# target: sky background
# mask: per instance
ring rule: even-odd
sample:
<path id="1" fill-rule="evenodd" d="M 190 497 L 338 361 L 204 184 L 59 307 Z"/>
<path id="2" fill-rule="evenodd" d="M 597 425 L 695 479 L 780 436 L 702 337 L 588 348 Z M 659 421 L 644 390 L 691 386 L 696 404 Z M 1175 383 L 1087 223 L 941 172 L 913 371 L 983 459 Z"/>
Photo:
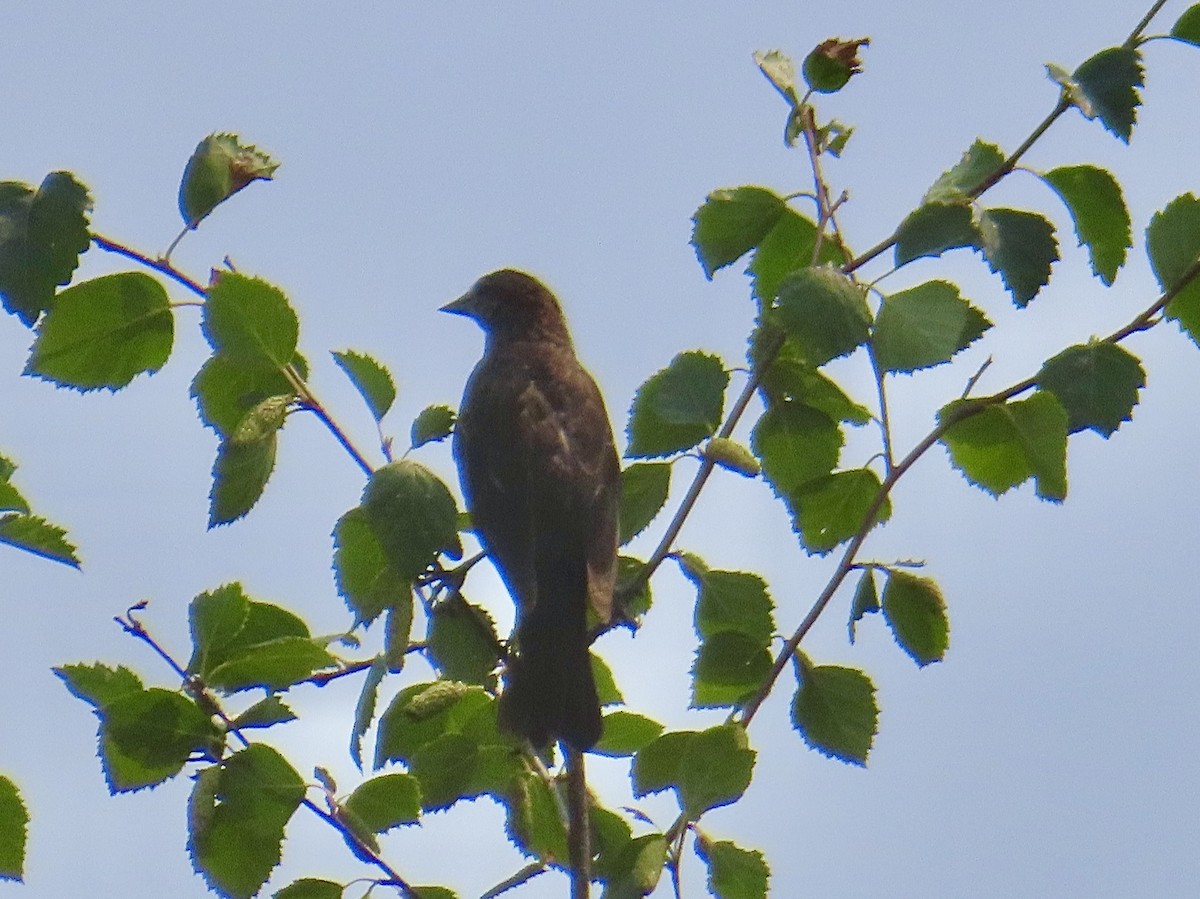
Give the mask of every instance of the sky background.
<path id="1" fill-rule="evenodd" d="M 200 279 L 224 258 L 283 287 L 298 311 L 315 390 L 362 447 L 373 448 L 372 420 L 325 351 L 360 348 L 391 366 L 401 393 L 386 426 L 403 442 L 413 415 L 430 403 L 456 403 L 482 343 L 477 329 L 435 310 L 486 271 L 510 265 L 538 273 L 562 297 L 581 356 L 600 382 L 619 435 L 635 388 L 679 351 L 703 348 L 739 366 L 754 312 L 740 264 L 707 282 L 688 243 L 691 215 L 711 189 L 758 183 L 786 193 L 811 187 L 803 155 L 782 145 L 785 105 L 753 66 L 752 51 L 778 47 L 798 59 L 826 36 L 871 37 L 863 75 L 819 110 L 857 127 L 844 158 L 826 168 L 834 187 L 851 191 L 840 220 L 852 246 L 865 249 L 884 237 L 977 136 L 1014 149 L 1057 99 L 1042 64 L 1068 67 L 1126 37 L 1146 6 L 1109 0 L 1007 3 L 845 1 L 841 3 L 652 3 L 20 3 L 6 10 L 0 179 L 38 183 L 49 170 L 70 169 L 93 189 L 95 231 L 157 254 L 178 231 L 177 180 L 194 145 L 210 131 L 234 131 L 284 162 L 274 183 L 253 185 L 184 240 L 173 261 Z M 1068 502 L 1039 503 L 1029 484 L 998 501 L 965 484 L 936 447 L 899 485 L 893 519 L 866 544 L 866 559 L 924 558 L 950 604 L 951 644 L 946 660 L 919 672 L 874 616 L 847 642 L 848 593 L 839 596 L 803 646 L 816 661 L 865 668 L 880 689 L 881 728 L 866 770 L 822 758 L 789 729 L 786 680 L 754 721 L 755 780 L 742 802 L 704 816 L 705 832 L 767 853 L 774 895 L 831 897 L 1188 896 L 1200 894 L 1198 605 L 1195 581 L 1199 353 L 1171 324 L 1125 344 L 1146 360 L 1150 381 L 1132 420 L 1107 442 L 1088 432 L 1070 440 Z M 0 547 L 0 770 L 18 783 L 33 814 L 25 886 L 0 884 L 0 894 L 40 899 L 76 894 L 142 897 L 205 895 L 184 853 L 186 777 L 137 795 L 109 798 L 95 756 L 95 719 L 50 675 L 50 665 L 95 660 L 131 665 L 148 684 L 172 686 L 170 672 L 110 620 L 140 598 L 151 601 L 141 620 L 181 659 L 187 659 L 186 603 L 197 593 L 236 579 L 254 596 L 296 609 L 317 633 L 342 630 L 349 620 L 329 574 L 332 523 L 359 500 L 361 473 L 310 415 L 289 421 L 266 497 L 245 521 L 205 532 L 214 437 L 198 423 L 187 385 L 206 355 L 195 309 L 180 309 L 172 361 L 120 393 L 82 396 L 19 376 L 30 334 L 11 316 L 0 321 L 0 451 L 20 463 L 16 483 L 38 512 L 67 527 L 85 561 L 83 574 Z M 1040 208 L 1058 222 L 1062 257 L 1050 286 L 1021 314 L 978 258 L 965 251 L 914 265 L 884 283 L 892 290 L 947 276 L 998 325 L 953 365 L 893 385 L 896 445 L 909 448 L 989 354 L 995 358 L 978 388 L 989 393 L 1030 375 L 1057 349 L 1115 329 L 1151 303 L 1158 289 L 1138 248 L 1110 291 L 1091 276 L 1062 206 L 1032 177 L 1018 173 L 986 197 L 989 204 Z M 1035 169 L 1085 161 L 1109 167 L 1124 185 L 1138 240 L 1152 212 L 1199 185 L 1195 99 L 1200 53 L 1166 40 L 1148 45 L 1145 102 L 1130 147 L 1069 113 L 1025 159 Z M 714 567 L 760 572 L 770 584 L 780 631 L 790 634 L 828 577 L 835 560 L 807 558 L 763 482 L 717 476 L 678 542 Z M 668 564 L 654 579 L 655 605 L 638 637 L 612 633 L 598 642 L 630 704 L 675 728 L 705 728 L 722 716 L 687 711 L 693 588 Z M 481 799 L 384 838 L 386 857 L 409 878 L 477 895 L 523 864 L 502 836 L 500 807 Z M 356 681 L 305 693 L 301 721 L 265 735 L 304 776 L 322 763 L 350 790 L 357 779 L 346 752 Z M 334 832 L 300 810 L 273 890 L 300 876 L 364 876 Z M 627 763 L 595 761 L 590 776 L 610 805 L 629 805 Z M 508 626 L 511 607 L 495 579 L 473 574 L 468 591 Z M 830 370 L 860 400 L 874 396 L 862 354 Z M 852 436 L 842 463 L 861 466 L 877 449 L 869 427 Z M 86 254 L 79 278 L 128 268 L 97 250 Z M 417 457 L 455 484 L 448 446 L 434 446 Z M 515 896 L 563 896 L 566 880 L 547 874 Z M 675 815 L 667 794 L 635 804 L 665 827 Z M 703 870 L 688 848 L 684 895 L 705 895 Z M 1164 33 L 1187 5 L 1172 1 L 1150 32 Z M 655 528 L 632 549 L 649 553 Z"/>

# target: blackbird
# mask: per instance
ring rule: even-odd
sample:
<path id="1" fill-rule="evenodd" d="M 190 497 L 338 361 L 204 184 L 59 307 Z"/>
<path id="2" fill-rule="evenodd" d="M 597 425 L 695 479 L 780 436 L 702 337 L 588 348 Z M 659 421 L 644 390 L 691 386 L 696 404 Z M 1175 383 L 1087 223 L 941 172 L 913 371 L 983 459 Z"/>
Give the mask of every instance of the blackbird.
<path id="1" fill-rule="evenodd" d="M 620 470 L 609 419 L 599 388 L 578 361 L 561 308 L 554 295 L 537 279 L 516 270 L 500 270 L 481 277 L 466 294 L 441 309 L 475 319 L 486 334 L 484 354 L 467 381 L 454 433 L 453 451 L 474 529 L 516 604 L 515 652 L 510 652 L 500 704 L 500 724 L 540 748 L 560 739 L 578 751 L 589 749 L 600 738 L 601 716 L 590 661 L 588 608 L 605 625 L 612 615 L 616 569 Z"/>

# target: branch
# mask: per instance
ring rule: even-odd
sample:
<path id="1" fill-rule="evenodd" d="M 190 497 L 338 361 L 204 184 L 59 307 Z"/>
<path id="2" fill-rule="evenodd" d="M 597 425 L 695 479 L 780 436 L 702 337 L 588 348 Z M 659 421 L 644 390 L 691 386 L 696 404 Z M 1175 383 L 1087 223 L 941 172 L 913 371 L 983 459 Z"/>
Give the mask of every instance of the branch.
<path id="1" fill-rule="evenodd" d="M 166 259 L 154 259 L 138 251 L 98 234 L 93 233 L 90 238 L 99 248 L 125 257 L 135 261 L 170 278 L 202 298 L 206 297 L 207 289 L 202 285 L 176 268 Z"/>
<path id="2" fill-rule="evenodd" d="M 591 841 L 590 836 L 590 803 L 586 780 L 583 751 L 564 743 L 568 781 L 568 840 L 571 887 L 570 899 L 588 899 L 590 890 Z"/>

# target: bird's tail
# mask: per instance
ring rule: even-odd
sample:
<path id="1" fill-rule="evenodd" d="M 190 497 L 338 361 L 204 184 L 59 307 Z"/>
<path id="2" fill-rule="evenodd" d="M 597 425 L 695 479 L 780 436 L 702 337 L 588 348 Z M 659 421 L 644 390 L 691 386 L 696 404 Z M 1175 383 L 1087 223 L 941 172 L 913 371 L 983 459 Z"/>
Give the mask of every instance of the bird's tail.
<path id="1" fill-rule="evenodd" d="M 510 660 L 505 677 L 506 683 L 500 706 L 500 721 L 505 729 L 526 738 L 536 747 L 542 747 L 559 738 L 580 751 L 588 750 L 599 740 L 602 724 L 584 620 L 565 622 L 545 609 L 535 609 L 523 620 L 518 630 L 519 654 Z"/>

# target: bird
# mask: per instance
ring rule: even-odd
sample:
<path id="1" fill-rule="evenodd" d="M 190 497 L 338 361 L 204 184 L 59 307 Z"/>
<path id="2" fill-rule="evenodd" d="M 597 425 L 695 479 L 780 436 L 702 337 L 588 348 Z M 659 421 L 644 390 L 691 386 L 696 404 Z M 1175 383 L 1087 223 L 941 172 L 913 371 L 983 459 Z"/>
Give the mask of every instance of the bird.
<path id="1" fill-rule="evenodd" d="M 612 619 L 617 568 L 620 468 L 609 417 L 600 389 L 578 360 L 563 312 L 554 294 L 532 275 L 507 268 L 481 276 L 464 295 L 441 310 L 473 319 L 485 332 L 484 353 L 467 380 L 453 434 L 452 450 L 473 529 L 516 604 L 516 618 L 498 711 L 501 727 L 541 748 L 559 739 L 578 752 L 589 750 L 600 739 L 602 721 L 590 659 L 590 632 Z"/>

